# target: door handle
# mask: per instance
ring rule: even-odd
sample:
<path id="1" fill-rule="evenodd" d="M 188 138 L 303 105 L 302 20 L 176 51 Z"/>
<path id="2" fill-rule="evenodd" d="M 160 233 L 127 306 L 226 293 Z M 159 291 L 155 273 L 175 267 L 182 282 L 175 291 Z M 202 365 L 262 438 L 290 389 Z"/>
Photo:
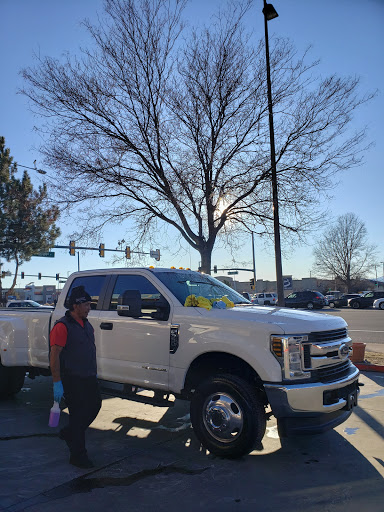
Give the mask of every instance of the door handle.
<path id="1" fill-rule="evenodd" d="M 104 330 L 112 330 L 113 328 L 113 323 L 111 322 L 103 322 L 100 324 L 100 328 Z"/>

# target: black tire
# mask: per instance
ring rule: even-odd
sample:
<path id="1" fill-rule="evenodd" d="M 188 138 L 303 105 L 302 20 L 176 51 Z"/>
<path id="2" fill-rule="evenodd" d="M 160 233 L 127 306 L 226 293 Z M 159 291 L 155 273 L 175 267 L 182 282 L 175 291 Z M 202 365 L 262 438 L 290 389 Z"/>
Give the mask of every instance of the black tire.
<path id="1" fill-rule="evenodd" d="M 379 304 L 379 309 L 384 310 L 384 301 Z"/>
<path id="2" fill-rule="evenodd" d="M 313 310 L 314 308 L 314 303 L 312 302 L 308 302 L 306 306 L 308 308 L 306 309 Z"/>
<path id="3" fill-rule="evenodd" d="M 195 433 L 202 445 L 212 453 L 220 457 L 231 458 L 238 458 L 251 452 L 256 444 L 260 443 L 265 433 L 266 427 L 266 418 L 264 406 L 258 395 L 257 389 L 243 379 L 234 375 L 225 374 L 212 377 L 203 382 L 196 390 L 192 398 L 190 407 L 191 415 L 191 422 Z"/>
<path id="4" fill-rule="evenodd" d="M 354 301 L 353 303 L 352 301 L 351 307 L 354 309 L 359 309 L 360 307 L 360 303 L 358 301 Z"/>
<path id="5" fill-rule="evenodd" d="M 7 367 L 3 366 L 0 361 L 0 399 L 8 398 L 13 395 L 18 393 L 24 385 L 25 372 L 24 368 L 18 367 Z"/>

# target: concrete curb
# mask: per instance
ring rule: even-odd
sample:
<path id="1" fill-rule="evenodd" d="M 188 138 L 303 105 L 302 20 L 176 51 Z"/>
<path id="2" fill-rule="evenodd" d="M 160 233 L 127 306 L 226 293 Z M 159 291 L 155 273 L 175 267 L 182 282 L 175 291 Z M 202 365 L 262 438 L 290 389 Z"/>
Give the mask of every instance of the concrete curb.
<path id="1" fill-rule="evenodd" d="M 374 365 L 362 363 L 353 363 L 359 370 L 363 371 L 380 372 L 384 373 L 384 366 L 380 365 Z"/>

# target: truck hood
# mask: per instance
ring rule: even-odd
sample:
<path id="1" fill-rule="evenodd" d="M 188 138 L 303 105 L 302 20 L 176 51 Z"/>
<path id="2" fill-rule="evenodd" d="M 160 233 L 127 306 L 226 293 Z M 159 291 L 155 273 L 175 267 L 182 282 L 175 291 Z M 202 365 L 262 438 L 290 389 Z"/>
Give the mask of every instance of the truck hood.
<path id="1" fill-rule="evenodd" d="M 272 324 L 278 326 L 287 334 L 312 332 L 339 329 L 347 327 L 345 320 L 340 317 L 331 316 L 324 313 L 301 311 L 289 308 L 274 307 L 262 306 L 237 306 L 230 309 L 221 310 L 212 308 L 210 311 L 203 310 L 209 315 L 213 315 L 217 318 L 225 319 L 236 322 L 243 321 L 248 321 L 266 324 Z"/>

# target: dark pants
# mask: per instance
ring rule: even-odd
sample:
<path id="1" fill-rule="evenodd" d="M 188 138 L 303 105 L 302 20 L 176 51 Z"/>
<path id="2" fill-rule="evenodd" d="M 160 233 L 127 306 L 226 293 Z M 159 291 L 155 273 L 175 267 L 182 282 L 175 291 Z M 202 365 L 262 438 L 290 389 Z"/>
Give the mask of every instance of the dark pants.
<path id="1" fill-rule="evenodd" d="M 76 456 L 86 454 L 85 441 L 85 432 L 88 427 L 96 417 L 101 407 L 101 398 L 96 376 L 83 378 L 74 376 L 62 376 L 62 380 L 64 391 L 64 398 L 69 410 L 69 423 L 61 431 L 61 435 L 65 440 L 70 450 L 71 454 Z"/>

